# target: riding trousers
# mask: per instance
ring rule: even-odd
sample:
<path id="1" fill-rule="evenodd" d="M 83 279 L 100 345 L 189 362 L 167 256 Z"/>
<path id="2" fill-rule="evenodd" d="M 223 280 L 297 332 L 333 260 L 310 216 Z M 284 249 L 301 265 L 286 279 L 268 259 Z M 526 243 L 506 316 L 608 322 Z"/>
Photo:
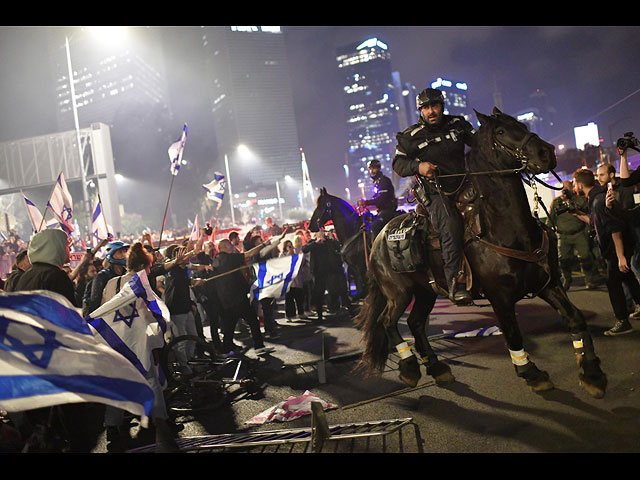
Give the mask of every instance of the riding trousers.
<path id="1" fill-rule="evenodd" d="M 376 216 L 375 220 L 371 224 L 370 228 L 374 239 L 378 234 L 390 220 L 394 217 L 396 213 L 396 208 L 381 210 Z"/>
<path id="2" fill-rule="evenodd" d="M 458 275 L 461 269 L 463 256 L 463 232 L 464 234 L 462 219 L 456 207 L 452 197 L 436 194 L 427 195 L 430 201 L 425 207 L 431 223 L 438 233 L 440 241 L 444 272 L 447 282 L 447 286 L 450 287 L 453 281 Z"/>

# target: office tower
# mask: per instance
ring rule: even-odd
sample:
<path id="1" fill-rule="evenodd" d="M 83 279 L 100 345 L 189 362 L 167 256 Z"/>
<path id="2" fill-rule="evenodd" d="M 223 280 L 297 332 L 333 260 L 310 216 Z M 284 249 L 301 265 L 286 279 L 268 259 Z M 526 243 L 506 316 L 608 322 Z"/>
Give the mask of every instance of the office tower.
<path id="1" fill-rule="evenodd" d="M 415 86 L 407 82 L 402 82 L 399 72 L 392 72 L 393 80 L 398 100 L 399 112 L 399 130 L 401 131 L 417 122 L 419 118 L 419 113 L 417 109 L 416 98 L 419 92 Z"/>
<path id="2" fill-rule="evenodd" d="M 554 123 L 556 111 L 554 107 L 549 104 L 549 100 L 547 94 L 540 89 L 537 89 L 529 95 L 529 98 L 533 109 L 537 111 L 539 118 L 539 122 L 540 122 L 538 134 L 544 138 L 548 138 L 552 137 L 555 131 Z"/>
<path id="3" fill-rule="evenodd" d="M 452 115 L 462 116 L 472 124 L 474 118 L 473 113 L 468 101 L 468 86 L 465 82 L 448 80 L 439 77 L 436 81 L 432 82 L 431 87 L 442 91 L 445 98 L 445 114 Z"/>
<path id="4" fill-rule="evenodd" d="M 337 49 L 336 58 L 343 81 L 345 118 L 347 130 L 349 185 L 353 199 L 363 196 L 370 198 L 372 194 L 370 177 L 367 168 L 369 161 L 376 159 L 380 161 L 383 173 L 393 179 L 393 174 L 391 165 L 396 143 L 395 137 L 399 129 L 398 113 L 399 109 L 391 66 L 390 53 L 387 44 L 376 38 L 372 38 Z"/>
<path id="5" fill-rule="evenodd" d="M 58 127 L 59 131 L 72 130 L 74 126 L 67 57 L 65 46 L 65 32 L 70 38 L 69 47 L 80 127 L 85 127 L 95 122 L 99 122 L 111 125 L 119 118 L 124 118 L 134 110 L 147 111 L 159 106 L 167 108 L 167 93 L 161 49 L 157 47 L 159 40 L 157 29 L 145 28 L 127 28 L 126 36 L 116 43 L 113 38 L 106 42 L 98 40 L 90 31 L 60 28 L 52 30 L 49 43 L 55 78 L 55 92 Z"/>
<path id="6" fill-rule="evenodd" d="M 217 164 L 224 169 L 224 156 L 228 159 L 230 181 L 234 195 L 244 192 L 264 192 L 272 198 L 276 196 L 279 187 L 285 213 L 300 206 L 299 195 L 302 190 L 303 177 L 301 154 L 295 117 L 290 74 L 283 35 L 279 27 L 251 26 L 233 26 L 229 27 L 202 27 L 202 42 L 205 52 L 206 73 L 210 84 L 211 110 L 213 115 L 218 154 Z M 273 213 L 278 217 L 279 211 L 277 207 Z"/>

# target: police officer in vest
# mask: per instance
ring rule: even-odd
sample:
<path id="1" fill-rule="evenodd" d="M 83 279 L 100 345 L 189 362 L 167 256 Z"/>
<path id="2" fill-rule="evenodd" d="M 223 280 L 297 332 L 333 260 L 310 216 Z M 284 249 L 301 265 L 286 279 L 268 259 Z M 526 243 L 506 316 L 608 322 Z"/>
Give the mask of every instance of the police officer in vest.
<path id="1" fill-rule="evenodd" d="M 416 176 L 418 181 L 414 189 L 417 198 L 425 207 L 431 223 L 439 233 L 444 270 L 451 300 L 459 305 L 469 305 L 473 299 L 462 282 L 463 240 L 463 228 L 462 219 L 455 205 L 455 193 L 459 188 L 464 177 L 462 175 L 451 177 L 439 178 L 439 176 L 463 174 L 465 170 L 465 145 L 470 146 L 475 131 L 470 123 L 461 116 L 452 116 L 444 114 L 444 95 L 439 89 L 427 88 L 417 96 L 417 108 L 420 113 L 419 122 L 398 133 L 396 151 L 392 164 L 394 171 L 401 177 Z"/>
<path id="2" fill-rule="evenodd" d="M 392 182 L 390 178 L 382 174 L 380 161 L 373 159 L 368 164 L 368 169 L 374 186 L 375 192 L 374 196 L 368 200 L 362 199 L 357 202 L 362 206 L 372 206 L 376 208 L 377 212 L 376 218 L 371 225 L 371 230 L 375 238 L 385 225 L 395 216 L 398 203 L 395 194 L 395 190 Z"/>

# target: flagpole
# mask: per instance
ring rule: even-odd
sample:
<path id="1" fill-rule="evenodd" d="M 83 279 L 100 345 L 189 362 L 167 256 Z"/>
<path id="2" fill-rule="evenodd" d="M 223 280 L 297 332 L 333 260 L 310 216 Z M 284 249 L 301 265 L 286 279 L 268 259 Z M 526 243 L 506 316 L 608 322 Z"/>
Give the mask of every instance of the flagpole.
<path id="1" fill-rule="evenodd" d="M 158 244 L 158 248 L 161 248 L 161 243 L 167 215 L 169 204 L 170 199 L 172 191 L 173 183 L 174 183 L 175 175 L 172 174 L 171 183 L 166 205 L 161 229 L 160 236 Z"/>
<path id="2" fill-rule="evenodd" d="M 226 172 L 227 177 L 226 178 L 226 185 L 228 186 L 231 212 L 232 225 L 236 226 L 235 225 L 235 218 L 233 200 L 233 196 L 231 186 L 230 174 L 227 154 L 224 155 L 224 156 Z"/>

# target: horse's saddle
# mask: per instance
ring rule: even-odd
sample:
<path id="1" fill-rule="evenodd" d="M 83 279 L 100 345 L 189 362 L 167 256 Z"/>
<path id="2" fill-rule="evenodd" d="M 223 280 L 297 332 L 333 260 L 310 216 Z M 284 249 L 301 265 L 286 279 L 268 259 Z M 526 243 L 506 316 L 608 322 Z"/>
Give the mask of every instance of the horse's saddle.
<path id="1" fill-rule="evenodd" d="M 427 236 L 429 223 L 426 217 L 418 214 L 414 210 L 404 217 L 402 221 L 398 226 L 392 227 L 389 224 L 382 234 L 386 235 L 386 242 L 390 259 L 390 264 L 393 270 L 399 273 L 413 272 L 423 267 L 425 263 L 424 238 Z"/>
<path id="2" fill-rule="evenodd" d="M 418 271 L 427 266 L 428 260 L 426 250 L 437 251 L 441 249 L 438 232 L 429 220 L 426 208 L 419 202 L 417 207 L 404 218 L 400 225 L 386 230 L 386 236 L 391 266 L 397 273 L 406 273 Z M 456 198 L 456 206 L 463 219 L 464 229 L 464 239 L 465 243 L 481 231 L 478 215 L 475 215 L 475 201 L 477 196 L 472 184 L 467 184 L 458 194 Z M 469 291 L 472 285 L 472 276 L 469 263 L 463 254 L 463 263 L 461 270 L 465 273 L 465 278 L 458 281 L 465 282 Z"/>

